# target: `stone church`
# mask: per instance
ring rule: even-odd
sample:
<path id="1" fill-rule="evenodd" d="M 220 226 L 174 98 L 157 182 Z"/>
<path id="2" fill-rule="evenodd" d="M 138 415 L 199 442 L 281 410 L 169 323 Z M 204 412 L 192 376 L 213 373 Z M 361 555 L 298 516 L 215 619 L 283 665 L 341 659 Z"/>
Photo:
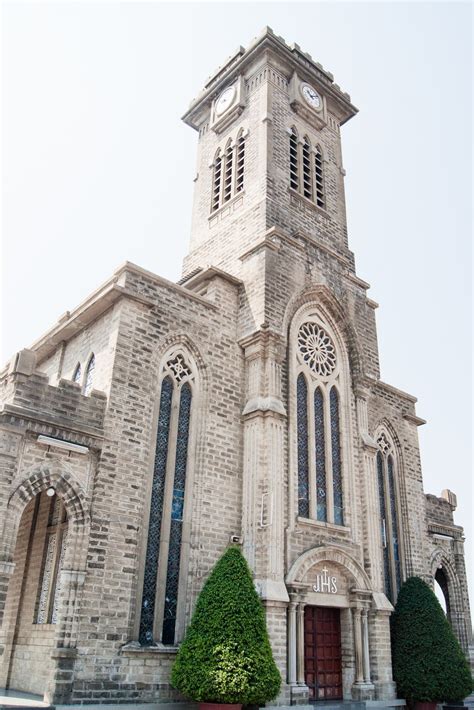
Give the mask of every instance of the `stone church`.
<path id="1" fill-rule="evenodd" d="M 65 313 L 43 337 L 11 359 L 1 375 L 2 397 L 0 443 L 0 686 L 39 694 L 56 703 L 176 700 L 169 672 L 203 583 L 228 544 L 241 544 L 266 611 L 269 634 L 283 683 L 278 705 L 341 699 L 395 701 L 388 623 L 401 583 L 413 574 L 441 587 L 452 627 L 467 655 L 471 637 L 462 529 L 452 521 L 457 497 L 446 489 L 440 498 L 423 493 L 415 398 L 380 379 L 374 301 L 367 296 L 368 284 L 357 276 L 346 228 L 341 127 L 358 112 L 350 98 L 319 63 L 266 28 L 246 49 L 241 48 L 212 75 L 183 118 L 199 135 L 191 238 L 181 280 L 176 284 L 127 262 L 73 311 Z"/>

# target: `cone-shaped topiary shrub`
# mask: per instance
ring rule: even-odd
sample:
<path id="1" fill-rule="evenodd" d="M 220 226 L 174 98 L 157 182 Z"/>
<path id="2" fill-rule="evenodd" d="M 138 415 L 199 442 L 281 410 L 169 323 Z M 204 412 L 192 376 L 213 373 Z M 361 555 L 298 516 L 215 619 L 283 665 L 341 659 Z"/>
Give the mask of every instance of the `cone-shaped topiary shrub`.
<path id="1" fill-rule="evenodd" d="M 249 568 L 239 548 L 230 547 L 215 565 L 198 598 L 195 611 L 183 642 L 180 647 L 172 671 L 171 684 L 189 698 L 201 702 L 256 704 L 261 705 L 277 696 L 280 688 L 281 677 L 274 661 L 267 633 L 263 606 L 254 587 Z"/>
<path id="2" fill-rule="evenodd" d="M 417 577 L 407 579 L 400 591 L 392 620 L 392 642 L 393 672 L 399 696 L 411 702 L 429 702 L 460 701 L 471 693 L 472 685 L 471 676 L 467 661 L 446 617 L 434 593 L 427 584 Z"/>

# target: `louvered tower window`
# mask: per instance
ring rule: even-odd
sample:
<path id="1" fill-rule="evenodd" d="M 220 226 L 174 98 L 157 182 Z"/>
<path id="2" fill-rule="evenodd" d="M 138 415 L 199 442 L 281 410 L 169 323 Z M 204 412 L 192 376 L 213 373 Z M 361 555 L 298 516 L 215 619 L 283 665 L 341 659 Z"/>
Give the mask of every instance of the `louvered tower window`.
<path id="1" fill-rule="evenodd" d="M 324 191 L 323 160 L 321 149 L 317 145 L 315 153 L 315 193 L 316 203 L 319 208 L 324 208 L 325 204 Z"/>
<path id="2" fill-rule="evenodd" d="M 183 540 L 183 529 L 188 471 L 188 458 L 194 382 L 194 373 L 186 356 L 179 351 L 171 356 L 164 367 L 161 387 L 147 539 L 139 631 L 139 640 L 142 645 L 151 645 L 157 641 L 170 646 L 176 642 L 176 629 L 180 600 L 180 577 Z M 158 578 L 164 579 L 164 585 L 159 587 Z"/>
<path id="3" fill-rule="evenodd" d="M 215 157 L 214 166 L 213 182 L 212 205 L 212 212 L 218 209 L 220 205 L 221 193 L 222 169 L 222 158 L 219 151 Z"/>
<path id="4" fill-rule="evenodd" d="M 312 180 L 311 157 L 311 147 L 309 141 L 305 136 L 302 149 L 303 177 L 303 195 L 308 199 L 312 199 Z"/>
<path id="5" fill-rule="evenodd" d="M 224 190 L 223 199 L 224 203 L 231 199 L 232 193 L 233 167 L 233 161 L 234 153 L 232 145 L 229 143 L 226 149 L 225 154 L 224 182 Z"/>
<path id="6" fill-rule="evenodd" d="M 290 187 L 295 190 L 299 189 L 298 150 L 298 137 L 296 131 L 292 127 L 290 135 L 289 153 L 290 159 Z"/>
<path id="7" fill-rule="evenodd" d="M 241 192 L 244 186 L 244 172 L 245 150 L 245 139 L 241 131 L 238 137 L 236 151 L 236 183 L 235 187 L 236 193 Z"/>

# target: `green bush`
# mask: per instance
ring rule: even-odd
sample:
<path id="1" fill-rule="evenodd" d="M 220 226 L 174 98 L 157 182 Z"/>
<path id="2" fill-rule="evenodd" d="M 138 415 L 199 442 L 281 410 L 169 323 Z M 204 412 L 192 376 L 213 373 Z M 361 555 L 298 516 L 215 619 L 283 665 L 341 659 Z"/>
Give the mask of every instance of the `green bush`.
<path id="1" fill-rule="evenodd" d="M 280 688 L 281 677 L 273 659 L 267 632 L 263 607 L 254 586 L 249 568 L 239 548 L 230 547 L 216 564 L 202 590 L 197 601 L 196 608 L 185 638 L 180 647 L 172 671 L 171 684 L 187 697 L 199 702 L 236 703 L 261 705 L 277 696 Z"/>
<path id="2" fill-rule="evenodd" d="M 394 679 L 397 684 L 398 695 L 412 702 L 433 702 L 460 701 L 471 693 L 472 686 L 471 674 L 466 658 L 434 593 L 427 584 L 417 577 L 412 577 L 405 582 L 400 591 L 392 620 L 392 651 Z"/>

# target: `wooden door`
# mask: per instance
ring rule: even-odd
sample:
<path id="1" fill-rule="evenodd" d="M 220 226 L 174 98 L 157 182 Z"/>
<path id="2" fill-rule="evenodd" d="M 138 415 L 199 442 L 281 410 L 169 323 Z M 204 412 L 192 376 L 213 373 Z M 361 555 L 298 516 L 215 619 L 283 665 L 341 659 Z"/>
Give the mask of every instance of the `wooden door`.
<path id="1" fill-rule="evenodd" d="M 310 691 L 310 700 L 325 700 L 342 699 L 342 674 L 341 649 L 340 610 L 336 608 L 306 606 L 304 620 L 305 670 L 305 681 Z"/>

